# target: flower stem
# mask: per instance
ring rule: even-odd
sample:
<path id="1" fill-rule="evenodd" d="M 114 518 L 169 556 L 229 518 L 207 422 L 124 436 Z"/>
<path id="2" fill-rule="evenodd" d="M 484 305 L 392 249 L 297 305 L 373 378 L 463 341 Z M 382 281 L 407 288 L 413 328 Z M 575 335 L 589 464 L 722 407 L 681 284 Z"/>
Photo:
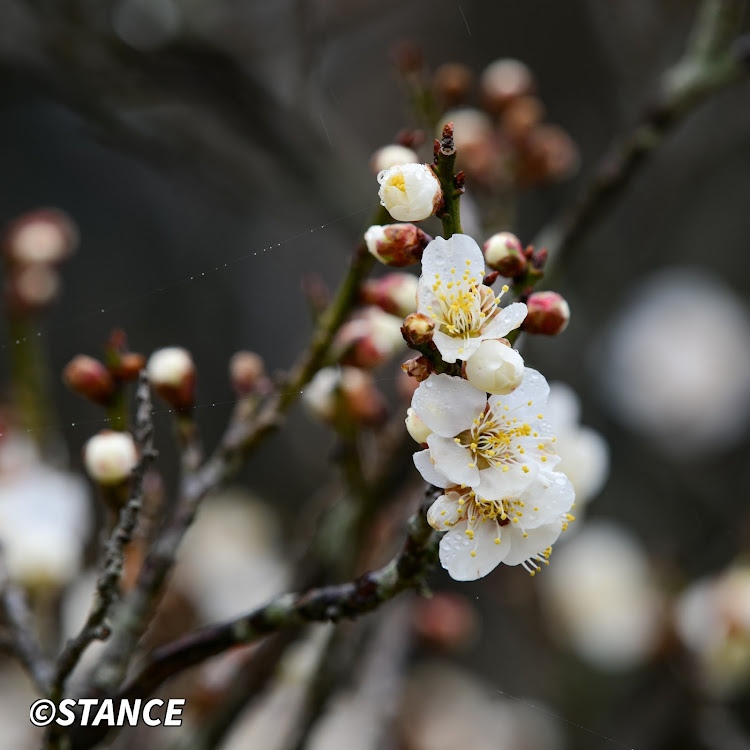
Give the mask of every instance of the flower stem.
<path id="1" fill-rule="evenodd" d="M 454 173 L 456 157 L 456 152 L 453 135 L 453 122 L 444 125 L 442 139 L 435 141 L 433 169 L 440 183 L 443 194 L 443 206 L 438 215 L 442 222 L 444 238 L 449 239 L 454 233 L 463 233 L 460 217 L 460 197 L 464 191 L 463 183 L 464 179 L 463 172 Z"/>

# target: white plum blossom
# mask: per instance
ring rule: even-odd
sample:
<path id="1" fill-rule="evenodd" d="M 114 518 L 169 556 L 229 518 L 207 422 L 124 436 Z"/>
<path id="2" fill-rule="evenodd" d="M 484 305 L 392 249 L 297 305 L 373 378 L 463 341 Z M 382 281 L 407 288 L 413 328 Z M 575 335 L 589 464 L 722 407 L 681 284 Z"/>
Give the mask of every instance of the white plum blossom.
<path id="1" fill-rule="evenodd" d="M 442 199 L 442 192 L 439 181 L 428 165 L 407 163 L 380 172 L 377 177 L 380 187 L 379 192 L 380 202 L 395 220 L 408 222 L 421 220 L 431 216 L 438 207 Z"/>
<path id="2" fill-rule="evenodd" d="M 133 438 L 130 433 L 104 430 L 90 438 L 86 444 L 83 451 L 84 463 L 87 472 L 91 478 L 101 485 L 116 485 L 129 478 L 138 461 L 138 452 Z"/>
<path id="3" fill-rule="evenodd" d="M 422 274 L 419 281 L 417 301 L 417 311 L 433 319 L 436 325 L 433 340 L 444 361 L 452 363 L 459 359 L 468 360 L 485 339 L 500 339 L 521 325 L 527 313 L 526 304 L 514 303 L 505 308 L 499 308 L 500 297 L 496 297 L 492 289 L 481 282 L 486 268 L 482 251 L 473 239 L 467 235 L 455 234 L 449 239 L 435 238 L 425 249 L 422 259 Z M 504 293 L 509 287 L 503 286 Z"/>
<path id="4" fill-rule="evenodd" d="M 479 347 L 466 364 L 466 379 L 476 388 L 491 394 L 500 395 L 508 394 L 522 382 L 524 375 L 524 362 L 520 354 L 514 349 L 499 340 L 483 340 Z"/>
<path id="5" fill-rule="evenodd" d="M 441 563 L 455 581 L 476 580 L 488 574 L 501 562 L 513 566 L 520 564 L 533 575 L 539 568 L 539 563 L 547 564 L 552 545 L 573 518 L 569 513 L 575 498 L 573 487 L 562 473 L 553 471 L 539 471 L 527 486 L 519 490 L 509 490 L 503 496 L 490 500 L 470 489 L 457 486 L 447 487 L 444 479 L 442 485 L 447 491 L 433 503 L 428 512 L 428 523 L 437 530 L 448 532 L 441 538 L 439 553 Z M 422 453 L 419 462 L 429 461 Z"/>
<path id="6" fill-rule="evenodd" d="M 370 165 L 375 174 L 393 167 L 407 163 L 415 163 L 419 161 L 419 157 L 414 150 L 398 144 L 390 144 L 377 150 L 372 156 L 370 161 Z"/>
<path id="7" fill-rule="evenodd" d="M 451 483 L 471 488 L 486 498 L 494 499 L 526 488 L 541 469 L 552 470 L 559 460 L 554 450 L 555 439 L 542 411 L 546 403 L 549 387 L 541 373 L 527 367 L 522 384 L 507 396 L 488 396 L 464 379 L 443 374 L 431 374 L 415 391 L 411 407 L 432 432 L 427 439 L 429 450 L 424 452 L 429 457 L 428 461 L 415 459 L 418 468 L 426 481 L 441 486 L 435 477 L 443 476 Z"/>

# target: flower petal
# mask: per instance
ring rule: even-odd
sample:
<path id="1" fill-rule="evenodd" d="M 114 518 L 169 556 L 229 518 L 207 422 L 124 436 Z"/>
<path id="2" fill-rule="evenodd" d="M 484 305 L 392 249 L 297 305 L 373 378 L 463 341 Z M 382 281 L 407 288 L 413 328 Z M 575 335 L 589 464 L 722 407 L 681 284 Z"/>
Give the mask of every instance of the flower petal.
<path id="1" fill-rule="evenodd" d="M 525 503 L 523 522 L 523 527 L 526 531 L 557 521 L 561 521 L 571 508 L 575 498 L 575 492 L 573 486 L 566 476 L 560 472 L 545 472 L 540 473 L 535 480 L 525 491 L 522 498 Z"/>
<path id="2" fill-rule="evenodd" d="M 500 466 L 484 469 L 479 472 L 479 485 L 474 488 L 478 495 L 488 500 L 495 500 L 507 497 L 515 497 L 520 495 L 532 482 L 535 478 L 537 471 L 535 463 L 527 466 L 529 472 L 524 472 L 520 465 L 507 466 L 508 470 L 504 472 Z"/>
<path id="3" fill-rule="evenodd" d="M 485 266 L 483 254 L 476 242 L 469 235 L 455 234 L 448 240 L 438 236 L 426 246 L 422 258 L 422 275 L 432 284 L 436 275 L 447 280 L 454 268 L 460 277 L 468 267 L 470 275 L 481 279 L 484 273 Z"/>
<path id="4" fill-rule="evenodd" d="M 433 340 L 440 353 L 441 357 L 445 362 L 454 363 L 458 359 L 466 360 L 477 350 L 482 340 L 480 337 L 470 338 L 464 338 L 451 336 L 441 331 L 435 331 L 433 334 Z"/>
<path id="5" fill-rule="evenodd" d="M 428 523 L 435 529 L 441 531 L 447 531 L 456 525 L 463 514 L 459 502 L 460 495 L 456 492 L 450 492 L 437 498 L 428 511 L 427 516 Z"/>
<path id="6" fill-rule="evenodd" d="M 520 385 L 508 395 L 490 397 L 490 405 L 494 408 L 501 403 L 501 409 L 506 407 L 511 411 L 520 407 L 530 408 L 535 411 L 545 406 L 549 392 L 549 386 L 544 376 L 533 368 L 526 367 L 524 371 L 524 378 Z"/>
<path id="7" fill-rule="evenodd" d="M 472 487 L 479 483 L 479 470 L 472 462 L 471 453 L 465 448 L 455 443 L 453 439 L 441 437 L 433 433 L 429 437 L 427 442 L 431 452 L 431 456 L 437 470 L 446 476 L 453 483 Z"/>
<path id="8" fill-rule="evenodd" d="M 463 522 L 446 534 L 441 541 L 439 551 L 440 562 L 454 580 L 463 581 L 474 580 L 484 577 L 496 567 L 510 550 L 508 546 L 500 535 L 500 528 L 495 521 L 478 522 L 474 527 L 473 540 L 466 532 L 468 525 Z"/>
<path id="9" fill-rule="evenodd" d="M 507 538 L 510 548 L 503 561 L 506 565 L 517 565 L 535 557 L 543 552 L 556 541 L 562 530 L 562 522 L 554 522 L 528 531 L 525 538 L 520 529 L 513 528 L 503 539 L 504 544 Z"/>
<path id="10" fill-rule="evenodd" d="M 432 460 L 430 450 L 424 450 L 413 454 L 413 462 L 425 481 L 432 485 L 443 488 L 447 487 L 450 483 L 447 479 L 441 472 L 437 470 Z"/>
<path id="11" fill-rule="evenodd" d="M 505 337 L 509 332 L 518 328 L 526 317 L 527 313 L 527 306 L 523 303 L 516 302 L 502 309 L 483 327 L 482 334 L 483 338 L 488 338 L 492 339 Z"/>
<path id="12" fill-rule="evenodd" d="M 474 388 L 466 380 L 444 374 L 432 374 L 416 388 L 412 401 L 412 407 L 417 414 L 433 432 L 444 437 L 454 437 L 471 426 L 474 418 L 483 413 L 486 403 L 486 395 Z"/>

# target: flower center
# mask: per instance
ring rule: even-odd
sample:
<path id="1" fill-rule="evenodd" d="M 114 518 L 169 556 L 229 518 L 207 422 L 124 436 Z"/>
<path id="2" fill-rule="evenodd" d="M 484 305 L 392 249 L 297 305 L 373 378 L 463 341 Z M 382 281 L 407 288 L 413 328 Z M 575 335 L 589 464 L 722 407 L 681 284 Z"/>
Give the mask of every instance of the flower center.
<path id="1" fill-rule="evenodd" d="M 428 306 L 428 311 L 441 330 L 454 337 L 469 338 L 478 336 L 488 321 L 497 313 L 501 295 L 496 297 L 492 289 L 480 283 L 480 280 L 470 274 L 470 261 L 466 260 L 467 267 L 459 278 L 456 268 L 450 270 L 450 280 L 446 282 L 436 273 L 432 287 L 439 309 Z M 503 286 L 503 293 L 508 290 L 508 286 Z"/>
<path id="2" fill-rule="evenodd" d="M 406 192 L 405 179 L 402 174 L 395 174 L 389 181 L 390 185 L 402 191 L 402 192 Z"/>
<path id="3" fill-rule="evenodd" d="M 489 406 L 486 411 L 474 420 L 471 428 L 459 434 L 454 441 L 468 449 L 472 456 L 471 468 L 477 467 L 481 470 L 491 467 L 501 467 L 503 471 L 508 471 L 510 466 L 520 462 L 519 455 L 525 452 L 523 445 L 517 443 L 518 438 L 526 438 L 534 434 L 532 427 L 527 423 L 505 414 L 496 415 Z M 523 465 L 523 470 L 527 472 L 528 468 Z"/>

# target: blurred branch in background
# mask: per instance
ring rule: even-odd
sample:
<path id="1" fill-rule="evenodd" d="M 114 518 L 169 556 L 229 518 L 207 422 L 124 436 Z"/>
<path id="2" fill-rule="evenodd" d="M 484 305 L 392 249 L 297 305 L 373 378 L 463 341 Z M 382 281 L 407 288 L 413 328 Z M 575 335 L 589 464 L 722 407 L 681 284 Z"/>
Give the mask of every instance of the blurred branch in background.
<path id="1" fill-rule="evenodd" d="M 551 226 L 543 229 L 535 244 L 547 246 L 554 265 L 561 264 L 580 247 L 581 241 L 608 211 L 672 130 L 709 98 L 742 79 L 747 74 L 750 63 L 750 39 L 739 36 L 746 0 L 704 0 L 698 11 L 687 47 L 681 59 L 662 75 L 654 98 L 633 130 L 626 136 L 617 140 L 596 169 L 593 177 L 571 210 L 564 212 L 562 218 Z"/>

